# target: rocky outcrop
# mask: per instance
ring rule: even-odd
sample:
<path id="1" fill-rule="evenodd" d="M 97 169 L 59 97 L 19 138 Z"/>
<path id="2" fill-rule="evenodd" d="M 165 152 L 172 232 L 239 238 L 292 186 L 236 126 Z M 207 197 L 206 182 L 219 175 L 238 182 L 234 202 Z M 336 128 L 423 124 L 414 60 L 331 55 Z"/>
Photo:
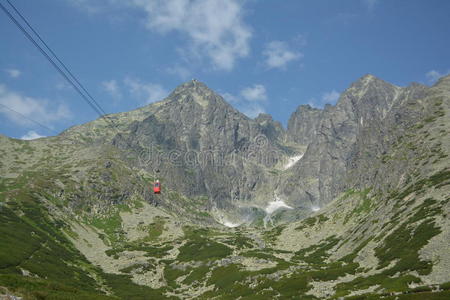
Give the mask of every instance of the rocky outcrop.
<path id="1" fill-rule="evenodd" d="M 284 143 L 286 140 L 286 136 L 287 138 L 286 132 L 282 126 L 280 122 L 273 120 L 271 115 L 265 113 L 261 113 L 253 120 L 261 127 L 261 131 L 263 135 L 267 137 L 270 140 L 279 143 Z"/>
<path id="2" fill-rule="evenodd" d="M 300 105 L 297 109 L 291 116 L 288 122 L 287 133 L 290 138 L 295 142 L 304 145 L 308 145 L 313 139 L 316 135 L 318 126 L 321 119 L 323 110 L 315 108 L 313 108 L 309 105 Z"/>

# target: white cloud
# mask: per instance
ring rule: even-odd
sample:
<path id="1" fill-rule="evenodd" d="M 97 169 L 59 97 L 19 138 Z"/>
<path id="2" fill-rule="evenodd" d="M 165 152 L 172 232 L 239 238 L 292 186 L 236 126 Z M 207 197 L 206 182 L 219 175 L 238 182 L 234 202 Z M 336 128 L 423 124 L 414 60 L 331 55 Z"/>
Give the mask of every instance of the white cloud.
<path id="1" fill-rule="evenodd" d="M 314 108 L 323 108 L 323 105 L 319 103 L 319 101 L 315 98 L 311 98 L 309 99 L 307 104 Z"/>
<path id="2" fill-rule="evenodd" d="M 129 92 L 140 99 L 143 99 L 147 104 L 164 99 L 169 93 L 166 89 L 164 89 L 161 85 L 153 83 L 145 83 L 138 79 L 130 78 L 125 78 L 124 81 L 125 85 L 129 88 Z"/>
<path id="3" fill-rule="evenodd" d="M 21 71 L 17 69 L 7 69 L 6 68 L 5 73 L 6 71 L 11 78 L 16 78 L 20 77 L 21 73 Z"/>
<path id="4" fill-rule="evenodd" d="M 430 83 L 434 83 L 435 82 L 442 77 L 447 75 L 450 74 L 450 70 L 446 71 L 448 72 L 440 73 L 441 72 L 434 70 L 432 70 L 426 73 L 426 77 Z"/>
<path id="5" fill-rule="evenodd" d="M 247 56 L 249 52 L 249 41 L 252 35 L 250 29 L 243 21 L 243 2 L 235 0 L 134 0 L 133 2 L 136 6 L 145 10 L 147 14 L 147 27 L 160 33 L 179 32 L 187 36 L 190 44 L 189 47 L 195 56 L 202 57 L 206 55 L 217 69 L 228 70 L 233 69 L 236 59 Z"/>
<path id="6" fill-rule="evenodd" d="M 379 1 L 380 0 L 362 0 L 363 4 L 370 10 L 372 10 Z"/>
<path id="7" fill-rule="evenodd" d="M 338 99 L 339 99 L 340 95 L 336 90 L 332 90 L 331 92 L 327 92 L 323 93 L 322 98 L 322 102 L 326 104 L 326 103 L 335 104 Z"/>
<path id="8" fill-rule="evenodd" d="M 263 54 L 266 58 L 264 63 L 270 68 L 277 68 L 284 69 L 288 63 L 299 59 L 303 57 L 302 53 L 298 51 L 291 50 L 286 42 L 278 41 L 273 41 L 267 44 Z"/>
<path id="9" fill-rule="evenodd" d="M 32 140 L 40 138 L 45 137 L 45 136 L 39 134 L 34 131 L 28 131 L 25 135 L 20 138 L 20 139 L 25 140 Z"/>
<path id="10" fill-rule="evenodd" d="M 265 113 L 265 109 L 264 108 L 261 104 L 257 103 L 249 103 L 251 104 L 243 105 L 240 109 L 240 111 L 250 118 L 254 118 L 258 116 L 261 113 Z"/>
<path id="11" fill-rule="evenodd" d="M 253 86 L 245 88 L 241 90 L 238 96 L 228 93 L 223 93 L 222 95 L 224 99 L 230 103 L 234 104 L 235 107 L 250 118 L 255 118 L 261 113 L 265 113 L 265 106 L 267 102 L 267 94 L 266 89 L 263 85 L 259 84 L 254 84 Z"/>
<path id="12" fill-rule="evenodd" d="M 232 103 L 237 103 L 241 100 L 239 98 L 229 93 L 222 93 L 222 96 L 227 102 Z"/>
<path id="13" fill-rule="evenodd" d="M 38 99 L 21 95 L 21 94 L 10 90 L 5 86 L 0 84 L 0 103 L 27 117 L 43 124 L 49 125 L 53 122 L 71 118 L 72 114 L 66 105 L 62 104 L 58 105 L 53 104 L 44 99 Z M 3 107 L 0 107 L 0 112 L 13 122 L 22 126 L 31 126 L 30 122 L 23 117 L 16 113 Z"/>
<path id="14" fill-rule="evenodd" d="M 122 95 L 120 89 L 116 80 L 109 80 L 107 81 L 103 81 L 101 84 L 101 85 L 103 89 L 104 90 L 114 98 L 116 98 L 117 99 L 122 97 Z"/>
<path id="15" fill-rule="evenodd" d="M 340 96 L 340 93 L 335 90 L 333 90 L 329 92 L 324 92 L 320 98 L 311 98 L 308 100 L 308 104 L 313 107 L 316 108 L 323 108 L 325 104 L 330 104 L 335 105 L 338 100 Z"/>
<path id="16" fill-rule="evenodd" d="M 246 88 L 241 91 L 241 94 L 243 98 L 249 101 L 258 101 L 265 100 L 267 99 L 266 90 L 264 86 L 260 84 L 256 84 L 251 87 Z"/>
<path id="17" fill-rule="evenodd" d="M 104 13 L 109 11 L 112 9 L 116 8 L 120 8 L 122 4 L 126 1 L 116 0 L 65 0 L 70 3 L 76 7 L 88 13 L 89 14 L 93 14 Z"/>
<path id="18" fill-rule="evenodd" d="M 133 8 L 143 10 L 146 14 L 145 27 L 163 34 L 173 32 L 181 33 L 188 41 L 188 45 L 183 50 L 188 49 L 193 58 L 207 57 L 215 68 L 223 70 L 232 70 L 236 60 L 247 56 L 250 50 L 249 41 L 252 35 L 250 28 L 243 22 L 243 6 L 246 1 L 232 0 L 132 0 L 128 1 L 116 0 L 65 0 L 90 14 L 103 13 L 114 15 L 108 12 Z"/>

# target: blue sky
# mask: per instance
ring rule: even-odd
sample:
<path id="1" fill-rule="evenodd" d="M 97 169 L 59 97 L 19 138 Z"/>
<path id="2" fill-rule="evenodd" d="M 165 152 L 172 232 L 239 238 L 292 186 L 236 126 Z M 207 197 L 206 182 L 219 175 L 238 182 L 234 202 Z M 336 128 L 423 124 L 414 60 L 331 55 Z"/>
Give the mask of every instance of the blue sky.
<path id="1" fill-rule="evenodd" d="M 304 0 L 260 0 L 132 0 L 128 1 L 110 0 L 10 0 L 23 14 L 108 113 L 127 111 L 161 99 L 182 82 L 195 78 L 205 83 L 241 111 L 252 117 L 261 112 L 267 112 L 285 125 L 291 113 L 301 104 L 310 104 L 317 107 L 336 102 L 340 94 L 354 81 L 368 73 L 400 86 L 416 82 L 431 84 L 439 77 L 450 72 L 450 60 L 448 54 L 450 47 L 450 1 L 438 0 L 339 0 Z M 24 138 L 53 135 L 73 125 L 87 122 L 99 117 L 95 113 L 50 65 L 0 10 L 0 103 L 52 129 L 42 128 L 0 105 L 0 133 L 11 137 Z M 0 0 L 3 5 L 8 6 L 6 0 Z"/>

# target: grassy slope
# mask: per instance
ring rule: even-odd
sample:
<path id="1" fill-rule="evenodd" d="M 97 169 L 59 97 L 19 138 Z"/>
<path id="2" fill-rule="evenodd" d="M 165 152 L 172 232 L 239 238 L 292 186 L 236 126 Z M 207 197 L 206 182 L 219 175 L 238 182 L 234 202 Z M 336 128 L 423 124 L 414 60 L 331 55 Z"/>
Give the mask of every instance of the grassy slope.
<path id="1" fill-rule="evenodd" d="M 144 199 L 135 195 L 143 195 L 145 190 L 149 191 L 148 182 L 152 180 L 148 174 L 136 174 L 128 168 L 107 149 L 92 148 L 86 151 L 83 144 L 69 144 L 61 146 L 61 141 L 39 141 L 27 142 L 1 137 L 0 151 L 4 154 L 0 168 L 3 175 L 0 180 L 0 286 L 7 287 L 9 291 L 25 296 L 29 299 L 95 299 L 112 298 L 106 294 L 116 295 L 125 299 L 146 299 L 150 295 L 159 298 L 165 298 L 159 290 L 134 284 L 128 275 L 107 274 L 89 262 L 69 240 L 67 234 L 73 238 L 77 236 L 71 229 L 71 222 L 81 222 L 97 228 L 102 231 L 108 244 L 113 245 L 122 245 L 123 237 L 118 231 L 121 221 L 118 212 L 135 206 Z M 161 225 L 149 228 L 149 240 L 156 239 L 161 233 Z M 170 192 L 171 204 L 190 201 L 174 192 Z M 194 211 L 197 204 L 188 202 L 185 206 Z M 108 160 L 113 166 L 107 169 L 103 166 Z M 196 216 L 200 220 L 203 216 Z"/>

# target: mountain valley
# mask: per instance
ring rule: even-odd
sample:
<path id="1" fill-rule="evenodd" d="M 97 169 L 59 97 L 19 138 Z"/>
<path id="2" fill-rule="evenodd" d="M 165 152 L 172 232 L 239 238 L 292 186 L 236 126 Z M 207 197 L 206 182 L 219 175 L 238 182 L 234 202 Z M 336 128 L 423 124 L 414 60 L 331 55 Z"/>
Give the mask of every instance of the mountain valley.
<path id="1" fill-rule="evenodd" d="M 448 299 L 450 294 L 450 142 L 450 76 L 443 77 L 431 87 L 416 83 L 400 88 L 371 75 L 364 75 L 343 92 L 336 105 L 327 105 L 321 109 L 302 104 L 291 116 L 286 129 L 266 113 L 252 119 L 241 113 L 201 82 L 193 80 L 180 85 L 166 98 L 133 111 L 108 115 L 91 122 L 70 128 L 56 136 L 27 141 L 0 136 L 0 300 L 11 295 L 27 299 Z M 162 194 L 153 194 L 152 183 L 161 180 Z"/>

